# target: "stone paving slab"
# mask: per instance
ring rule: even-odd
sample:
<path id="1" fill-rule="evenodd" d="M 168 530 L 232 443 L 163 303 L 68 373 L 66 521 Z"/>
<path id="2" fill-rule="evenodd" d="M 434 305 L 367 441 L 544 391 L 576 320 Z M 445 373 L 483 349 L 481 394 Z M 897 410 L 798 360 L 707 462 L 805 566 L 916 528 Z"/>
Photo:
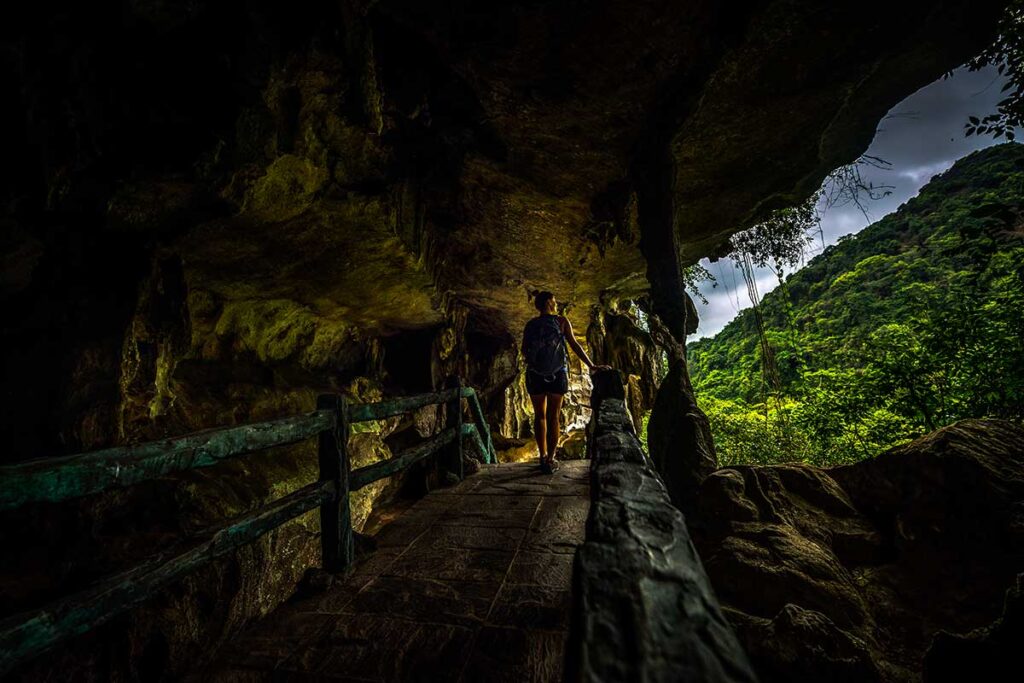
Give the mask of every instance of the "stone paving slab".
<path id="1" fill-rule="evenodd" d="M 487 619 L 489 623 L 499 626 L 507 626 L 527 629 L 562 631 L 569 630 L 569 614 L 571 607 L 571 592 L 568 588 L 504 584 L 493 604 Z"/>
<path id="2" fill-rule="evenodd" d="M 589 498 L 573 497 L 568 498 L 550 497 L 541 501 L 528 529 L 522 545 L 524 550 L 532 552 L 543 552 L 572 555 L 583 537 L 590 503 Z"/>
<path id="3" fill-rule="evenodd" d="M 527 533 L 527 529 L 508 527 L 438 526 L 431 527 L 430 533 L 419 536 L 409 547 L 407 552 L 414 552 L 422 548 L 453 548 L 516 551 Z"/>
<path id="4" fill-rule="evenodd" d="M 218 662 L 195 680 L 252 682 L 259 681 L 561 681 L 570 609 L 573 553 L 582 542 L 589 505 L 589 461 L 569 461 L 554 475 L 542 475 L 532 462 L 485 467 L 456 486 L 433 492 L 415 503 L 376 534 L 377 547 L 324 594 L 288 603 L 225 646 Z"/>
<path id="5" fill-rule="evenodd" d="M 404 577 L 382 576 L 360 591 L 344 610 L 356 614 L 374 614 L 390 616 L 423 622 L 474 627 L 486 620 L 501 586 L 497 583 L 441 580 L 437 579 L 409 579 Z"/>
<path id="6" fill-rule="evenodd" d="M 480 581 L 501 584 L 514 557 L 514 551 L 505 551 L 435 547 L 419 550 L 410 549 L 397 559 L 387 570 L 388 575 L 418 578 L 431 578 L 462 581 Z"/>
<path id="7" fill-rule="evenodd" d="M 486 681 L 490 683 L 516 683 L 562 681 L 562 661 L 566 647 L 567 633 L 486 626 L 479 633 L 461 680 L 466 681 Z"/>
<path id="8" fill-rule="evenodd" d="M 375 615 L 357 614 L 347 618 L 341 618 L 316 642 L 303 646 L 279 667 L 282 671 L 311 674 L 321 677 L 337 676 L 372 681 L 437 681 L 436 673 L 450 670 L 452 662 L 462 662 L 472 651 L 474 631 L 468 628 Z"/>
<path id="9" fill-rule="evenodd" d="M 521 547 L 512 564 L 506 577 L 506 583 L 556 587 L 571 586 L 572 576 L 573 556 L 569 554 L 555 554 L 547 552 L 539 552 Z"/>

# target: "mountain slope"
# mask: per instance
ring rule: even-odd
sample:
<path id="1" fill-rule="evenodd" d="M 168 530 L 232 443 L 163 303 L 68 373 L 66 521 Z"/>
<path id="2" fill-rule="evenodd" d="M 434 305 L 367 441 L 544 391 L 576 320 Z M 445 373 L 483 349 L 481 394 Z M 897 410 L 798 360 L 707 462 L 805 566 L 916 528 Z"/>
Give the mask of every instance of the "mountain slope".
<path id="1" fill-rule="evenodd" d="M 923 187 L 919 195 L 882 220 L 826 249 L 764 298 L 761 307 L 781 386 L 775 391 L 763 378 L 763 362 L 753 310 L 744 310 L 715 337 L 690 344 L 688 354 L 695 389 L 709 415 L 724 462 L 766 462 L 799 458 L 825 464 L 857 460 L 961 418 L 991 416 L 1021 419 L 1024 406 L 1024 145 L 1006 144 L 973 153 Z"/>

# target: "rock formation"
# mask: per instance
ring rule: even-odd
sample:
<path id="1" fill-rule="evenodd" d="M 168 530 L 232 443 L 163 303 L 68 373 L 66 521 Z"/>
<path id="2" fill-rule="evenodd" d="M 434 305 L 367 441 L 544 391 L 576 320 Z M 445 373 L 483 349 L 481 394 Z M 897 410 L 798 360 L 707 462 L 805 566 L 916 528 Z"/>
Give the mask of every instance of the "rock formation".
<path id="1" fill-rule="evenodd" d="M 327 2 L 304 0 L 297 5 L 197 2 L 176 10 L 151 1 L 91 14 L 73 3 L 30 12 L 3 68 L 18 101 L 5 116 L 14 139 L 4 249 L 9 391 L 4 405 L 11 459 L 32 452 L 70 452 L 215 422 L 205 407 L 190 410 L 188 391 L 194 385 L 224 386 L 223 373 L 253 387 L 338 387 L 354 376 L 387 374 L 408 389 L 414 382 L 377 340 L 401 336 L 421 350 L 428 332 L 451 328 L 489 353 L 510 348 L 530 311 L 529 292 L 540 287 L 557 291 L 581 332 L 602 296 L 628 300 L 652 289 L 653 307 L 680 342 L 684 331 L 678 264 L 706 254 L 769 210 L 808 195 L 831 169 L 854 158 L 868 143 L 880 116 L 901 97 L 972 55 L 992 38 L 994 12 L 971 3 L 904 3 L 883 13 L 864 13 L 857 3 L 751 2 L 727 9 L 715 3 L 604 2 L 581 16 L 571 3 L 552 6 L 516 3 L 484 9 L 399 0 Z M 151 422 L 118 423 L 123 404 L 148 405 Z M 146 282 L 159 281 L 161 303 L 147 313 Z"/>
<path id="2" fill-rule="evenodd" d="M 971 57 L 992 40 L 1000 2 L 915 1 L 866 12 L 862 3 L 789 0 L 735 3 L 604 0 L 598 3 L 439 3 L 420 0 L 140 1 L 91 5 L 60 0 L 30 6 L 0 37 L 0 75 L 10 104 L 0 114 L 10 142 L 4 167 L 0 297 L 5 306 L 1 437 L 6 461 L 87 450 L 310 410 L 319 392 L 343 392 L 353 399 L 430 390 L 454 372 L 479 389 L 495 431 L 522 437 L 523 406 L 516 347 L 534 289 L 555 290 L 578 331 L 586 330 L 594 305 L 647 298 L 678 344 L 686 339 L 686 304 L 678 268 L 716 250 L 730 234 L 812 193 L 827 173 L 865 150 L 880 118 L 896 101 Z M 4 612 L 23 609 L 116 570 L 193 530 L 309 483 L 314 457 L 308 445 L 72 505 L 19 511 L 0 521 L 16 534 L 1 564 Z M 216 564 L 135 616 L 82 640 L 46 667 L 89 660 L 115 680 L 177 675 L 243 623 L 282 600 L 317 550 L 308 518 L 281 529 L 236 558 Z M 436 428 L 438 416 L 426 410 L 412 419 L 387 421 L 358 436 L 359 462 L 379 458 Z M 714 453 L 681 363 L 675 365 L 662 402 L 686 417 L 688 459 Z M 364 516 L 379 489 L 358 502 Z M 663 445 L 663 463 L 678 451 Z"/>
<path id="3" fill-rule="evenodd" d="M 626 385 L 626 402 L 631 416 L 638 430 L 644 414 L 652 408 L 659 383 L 658 368 L 660 351 L 650 333 L 643 329 L 643 324 L 638 318 L 638 309 L 631 311 L 629 306 L 619 304 L 614 311 L 596 306 L 592 313 L 592 319 L 586 335 L 588 346 L 592 350 L 595 363 L 609 365 L 623 373 Z"/>
<path id="4" fill-rule="evenodd" d="M 1019 574 L 1015 585 L 1008 589 L 1002 615 L 990 625 L 979 628 L 966 634 L 951 634 L 944 631 L 937 634 L 926 656 L 924 674 L 924 680 L 928 683 L 951 682 L 974 678 L 989 680 L 996 680 L 1016 670 L 1016 648 L 1024 636 L 1024 574 Z"/>
<path id="5" fill-rule="evenodd" d="M 763 681 L 920 681 L 927 653 L 928 680 L 964 680 L 951 673 L 996 670 L 984 654 L 1019 631 L 1018 597 L 1007 598 L 1004 614 L 1004 599 L 1024 564 L 1024 525 L 1019 501 L 1024 500 L 1024 428 L 998 420 L 965 420 L 867 461 L 828 470 L 802 465 L 727 468 L 717 471 L 704 482 L 697 501 L 699 518 L 689 519 L 695 541 L 717 594 Z"/>

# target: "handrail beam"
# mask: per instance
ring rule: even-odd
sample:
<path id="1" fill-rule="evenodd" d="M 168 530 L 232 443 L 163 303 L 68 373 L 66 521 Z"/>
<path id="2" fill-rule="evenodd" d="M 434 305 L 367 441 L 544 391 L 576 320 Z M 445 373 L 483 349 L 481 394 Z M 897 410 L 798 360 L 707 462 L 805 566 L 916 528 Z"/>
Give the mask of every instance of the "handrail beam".
<path id="1" fill-rule="evenodd" d="M 156 555 L 142 565 L 106 580 L 94 588 L 52 603 L 40 610 L 11 617 L 0 622 L 0 677 L 25 659 L 38 654 L 71 637 L 85 633 L 144 601 L 162 587 L 234 549 L 247 544 L 295 517 L 320 505 L 335 495 L 334 482 L 316 482 L 300 489 L 251 514 L 223 525 L 210 534 L 207 540 L 185 552 L 169 558 L 167 552 Z"/>
<path id="2" fill-rule="evenodd" d="M 335 417 L 331 412 L 321 410 L 300 415 L 232 427 L 207 430 L 169 439 L 56 458 L 42 458 L 0 467 L 0 511 L 15 508 L 26 503 L 43 501 L 54 502 L 100 492 L 109 488 L 123 487 L 179 471 L 212 466 L 231 457 L 272 447 L 300 442 L 335 426 Z"/>
<path id="3" fill-rule="evenodd" d="M 398 415 L 430 405 L 445 403 L 459 394 L 457 388 L 406 397 L 395 398 L 373 403 L 353 404 L 348 407 L 350 422 L 357 422 L 382 419 Z"/>
<path id="4" fill-rule="evenodd" d="M 416 446 L 407 449 L 393 457 L 352 471 L 349 476 L 349 486 L 351 492 L 364 487 L 369 484 L 394 474 L 412 464 L 429 456 L 451 442 L 455 440 L 458 431 L 450 427 L 428 440 Z"/>

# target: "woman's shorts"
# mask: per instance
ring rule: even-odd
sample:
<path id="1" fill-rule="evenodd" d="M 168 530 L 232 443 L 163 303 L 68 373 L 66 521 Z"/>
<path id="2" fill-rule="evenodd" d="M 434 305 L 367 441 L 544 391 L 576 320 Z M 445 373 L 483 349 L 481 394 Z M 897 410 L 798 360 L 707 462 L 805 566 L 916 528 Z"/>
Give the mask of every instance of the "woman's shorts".
<path id="1" fill-rule="evenodd" d="M 567 372 L 563 369 L 552 375 L 545 376 L 529 370 L 526 371 L 526 385 L 528 394 L 532 395 L 551 394 L 563 395 L 567 393 L 568 389 L 568 383 Z"/>

